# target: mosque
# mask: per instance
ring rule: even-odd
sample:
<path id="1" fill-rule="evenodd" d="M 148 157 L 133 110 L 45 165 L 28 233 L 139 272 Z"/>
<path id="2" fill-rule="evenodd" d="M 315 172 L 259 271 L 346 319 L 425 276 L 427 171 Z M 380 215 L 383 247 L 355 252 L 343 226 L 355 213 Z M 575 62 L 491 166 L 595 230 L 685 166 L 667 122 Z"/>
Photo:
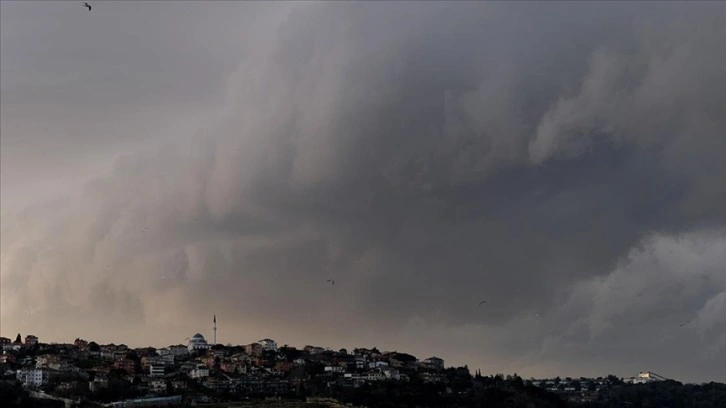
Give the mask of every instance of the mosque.
<path id="1" fill-rule="evenodd" d="M 211 346 L 200 333 L 197 333 L 189 339 L 188 348 L 189 352 L 198 351 L 203 351 L 210 350 Z"/>
<path id="2" fill-rule="evenodd" d="M 203 335 L 199 333 L 197 333 L 190 338 L 189 337 L 188 348 L 189 352 L 197 351 L 201 351 L 203 352 L 211 349 L 211 345 L 207 342 Z M 216 315 L 214 315 L 213 324 L 214 340 L 212 344 L 216 344 Z"/>

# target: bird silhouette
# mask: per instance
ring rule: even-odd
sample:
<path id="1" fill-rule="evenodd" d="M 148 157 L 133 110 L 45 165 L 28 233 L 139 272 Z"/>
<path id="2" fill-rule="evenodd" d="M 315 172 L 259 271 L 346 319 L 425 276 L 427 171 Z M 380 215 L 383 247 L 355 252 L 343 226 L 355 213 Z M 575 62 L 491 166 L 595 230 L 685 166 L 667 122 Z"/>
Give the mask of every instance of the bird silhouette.
<path id="1" fill-rule="evenodd" d="M 487 301 L 485 300 L 481 300 L 483 301 L 479 302 L 479 306 L 480 306 L 487 303 Z"/>
<path id="2" fill-rule="evenodd" d="M 325 281 L 331 284 L 331 285 L 335 285 L 335 281 L 331 279 L 329 279 L 327 280 Z"/>
<path id="3" fill-rule="evenodd" d="M 88 8 L 89 12 L 90 10 L 91 12 L 92 6 L 87 3 L 84 3 L 83 6 L 87 8 Z"/>
<path id="4" fill-rule="evenodd" d="M 689 321 L 691 320 L 687 321 L 683 323 L 681 323 L 679 327 L 683 327 L 689 324 L 691 322 Z"/>

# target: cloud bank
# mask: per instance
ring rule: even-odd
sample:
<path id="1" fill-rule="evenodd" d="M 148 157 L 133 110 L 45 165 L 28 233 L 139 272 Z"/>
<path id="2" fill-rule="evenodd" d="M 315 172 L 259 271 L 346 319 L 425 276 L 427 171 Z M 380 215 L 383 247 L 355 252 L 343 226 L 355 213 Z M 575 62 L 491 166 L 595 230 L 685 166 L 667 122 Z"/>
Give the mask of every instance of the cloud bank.
<path id="1" fill-rule="evenodd" d="M 132 344 L 176 342 L 208 326 L 212 312 L 220 316 L 220 340 L 238 344 L 269 336 L 293 344 L 316 342 L 333 346 L 369 345 L 442 356 L 449 362 L 524 375 L 633 373 L 643 369 L 689 381 L 722 380 L 726 348 L 726 108 L 726 8 L 721 4 L 611 4 L 379 3 L 293 4 L 283 23 L 269 31 L 242 61 L 227 85 L 224 111 L 210 124 L 149 149 L 118 157 L 111 172 L 89 183 L 80 196 L 65 195 L 2 218 L 2 326 L 65 340 L 77 335 Z"/>

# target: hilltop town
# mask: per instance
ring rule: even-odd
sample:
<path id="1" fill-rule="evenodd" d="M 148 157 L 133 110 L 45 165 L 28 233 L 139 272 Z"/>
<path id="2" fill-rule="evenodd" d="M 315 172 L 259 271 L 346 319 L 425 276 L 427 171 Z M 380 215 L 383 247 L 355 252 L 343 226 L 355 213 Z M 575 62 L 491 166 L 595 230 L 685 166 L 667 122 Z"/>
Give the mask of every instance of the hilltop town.
<path id="1" fill-rule="evenodd" d="M 187 339 L 187 344 L 179 344 L 157 349 L 152 347 L 131 348 L 123 344 L 99 344 L 79 338 L 70 344 L 42 343 L 36 336 L 28 335 L 22 340 L 19 333 L 14 341 L 0 336 L 2 351 L 0 358 L 0 400 L 26 406 L 97 406 L 120 407 L 151 406 L 186 406 L 250 400 L 282 400 L 317 401 L 315 406 L 340 406 L 330 402 L 335 400 L 358 406 L 416 406 L 421 400 L 432 406 L 446 406 L 456 400 L 462 406 L 484 406 L 487 402 L 510 397 L 538 407 L 577 405 L 582 406 L 607 406 L 614 388 L 629 382 L 635 384 L 674 383 L 653 373 L 645 372 L 634 378 L 622 379 L 613 376 L 591 379 L 585 378 L 523 379 L 517 376 L 482 376 L 478 370 L 473 375 L 467 367 L 445 367 L 444 360 L 434 356 L 423 359 L 399 351 L 381 351 L 374 347 L 336 350 L 309 345 L 300 349 L 286 345 L 279 347 L 274 340 L 268 339 L 237 346 L 208 343 L 204 336 L 198 333 Z M 726 390 L 721 383 L 717 391 L 726 398 Z M 332 398 L 325 404 L 318 398 Z"/>

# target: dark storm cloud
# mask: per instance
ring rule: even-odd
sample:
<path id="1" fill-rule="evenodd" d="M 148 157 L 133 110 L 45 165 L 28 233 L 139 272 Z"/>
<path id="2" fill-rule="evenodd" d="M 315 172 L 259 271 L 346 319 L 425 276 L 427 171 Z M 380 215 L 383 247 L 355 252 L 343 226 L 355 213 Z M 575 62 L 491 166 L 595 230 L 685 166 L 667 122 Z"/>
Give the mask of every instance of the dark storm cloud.
<path id="1" fill-rule="evenodd" d="M 120 158 L 110 176 L 94 181 L 59 221 L 29 228 L 3 226 L 4 256 L 3 303 L 13 310 L 24 310 L 45 293 L 64 293 L 55 303 L 74 305 L 92 321 L 95 303 L 110 311 L 129 310 L 129 326 L 175 325 L 174 335 L 190 332 L 214 311 L 225 316 L 236 336 L 287 335 L 291 342 L 355 343 L 373 341 L 501 370 L 538 374 L 561 370 L 576 375 L 607 369 L 625 375 L 646 368 L 699 380 L 714 377 L 724 359 L 725 260 L 726 180 L 724 49 L 726 9 L 718 2 L 694 5 L 433 3 L 329 3 L 294 6 L 286 21 L 248 53 L 229 84 L 225 114 L 217 123 L 178 143 Z M 676 352 L 690 347 L 705 350 L 702 358 L 690 359 Z M 690 317 L 700 323 L 679 332 L 677 320 Z M 44 273 L 42 281 L 21 274 Z M 328 277 L 337 280 L 334 288 L 323 283 Z"/>

